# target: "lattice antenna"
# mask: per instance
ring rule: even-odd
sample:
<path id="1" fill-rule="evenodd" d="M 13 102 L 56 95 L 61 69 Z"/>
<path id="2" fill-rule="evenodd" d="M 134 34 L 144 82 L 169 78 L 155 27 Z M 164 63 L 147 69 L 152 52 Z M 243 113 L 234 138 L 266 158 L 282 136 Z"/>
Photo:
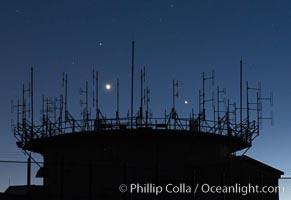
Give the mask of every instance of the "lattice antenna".
<path id="1" fill-rule="evenodd" d="M 28 126 L 27 119 L 27 113 L 30 114 L 30 105 L 27 106 L 26 96 L 30 97 L 30 85 L 29 83 L 27 88 L 25 85 L 26 84 L 23 84 L 22 91 L 22 105 L 20 105 L 21 110 L 20 112 L 22 116 L 22 123 L 21 125 L 24 131 L 24 138 L 22 138 L 22 142 L 26 142 L 29 137 L 28 137 L 27 124 Z"/>
<path id="2" fill-rule="evenodd" d="M 62 96 L 61 94 L 59 99 L 57 98 L 56 97 L 54 102 L 55 112 L 55 119 L 56 123 L 58 120 L 59 124 L 60 129 L 62 125 L 63 113 L 63 109 L 64 105 L 63 94 Z M 57 110 L 59 110 L 59 114 L 58 117 L 56 116 Z"/>
<path id="3" fill-rule="evenodd" d="M 45 98 L 43 95 L 42 102 L 42 128 L 43 126 L 42 133 L 42 137 L 44 137 L 44 134 L 45 132 L 48 133 L 50 129 L 51 120 L 51 116 L 50 116 L 53 110 L 52 105 L 53 107 L 53 100 L 50 98 Z"/>
<path id="4" fill-rule="evenodd" d="M 84 104 L 85 105 L 84 110 L 83 108 L 81 113 L 82 115 L 84 120 L 88 121 L 89 117 L 89 113 L 88 100 L 88 81 L 86 81 L 86 84 L 85 89 L 80 88 L 80 93 L 81 97 L 83 96 L 81 95 L 85 95 L 85 101 L 81 100 L 83 99 L 81 98 L 80 103 L 81 108 Z"/>
<path id="5" fill-rule="evenodd" d="M 215 120 L 215 111 L 216 113 L 215 108 L 215 104 L 214 103 L 215 99 L 215 95 L 213 91 L 212 93 L 211 98 L 207 99 L 204 99 L 204 105 L 207 105 L 205 104 L 211 102 L 213 110 L 214 117 L 213 115 L 214 118 L 214 122 Z M 206 119 L 206 110 L 204 107 L 203 116 L 204 114 L 203 121 L 207 120 Z"/>
<path id="6" fill-rule="evenodd" d="M 220 105 L 222 102 L 225 106 L 225 104 L 226 101 L 224 97 L 222 101 L 220 98 L 220 94 L 224 94 L 225 96 L 226 92 L 226 90 L 224 87 L 221 91 L 219 88 L 219 86 L 217 86 L 216 95 L 216 102 L 217 108 L 216 112 L 214 107 L 214 126 L 215 124 L 216 119 L 217 121 L 218 129 L 220 134 L 221 134 L 222 128 L 221 126 L 222 122 L 220 117 L 220 113 L 222 112 L 225 113 L 225 111 L 221 111 L 220 109 Z M 227 120 L 229 120 L 229 115 L 227 111 L 226 114 Z M 217 113 L 217 120 L 215 117 L 215 113 Z M 226 121 L 227 123 L 229 122 L 227 121 Z"/>
<path id="7" fill-rule="evenodd" d="M 27 113 L 29 118 L 30 115 L 30 105 L 29 103 L 27 107 L 27 103 L 26 96 L 31 97 L 30 86 L 30 85 L 29 83 L 27 87 L 25 87 L 25 84 L 23 84 L 22 97 L 22 107 L 21 105 L 22 111 L 22 121 L 25 125 L 26 123 Z"/>
<path id="8" fill-rule="evenodd" d="M 214 92 L 212 92 L 212 99 L 213 99 L 212 103 L 213 113 L 213 118 L 214 126 L 215 126 L 217 121 L 218 121 L 216 118 L 216 113 L 218 113 L 218 109 L 217 111 L 216 109 L 217 104 L 215 104 L 214 100 L 215 102 Z"/>
<path id="9" fill-rule="evenodd" d="M 205 103 L 211 100 L 212 102 L 214 98 L 206 100 L 205 89 L 205 87 L 206 81 L 210 80 L 212 81 L 212 85 L 214 85 L 215 79 L 215 72 L 213 69 L 212 74 L 212 76 L 207 77 L 203 71 L 202 91 L 202 95 L 200 91 L 199 90 L 200 95 L 199 93 L 199 98 L 202 98 L 202 100 L 200 100 L 200 102 L 202 105 L 202 120 L 205 121 L 206 119 L 206 114 Z M 212 103 L 213 105 L 213 102 Z"/>
<path id="10" fill-rule="evenodd" d="M 69 120 L 68 119 L 68 107 L 67 109 L 68 103 L 68 78 L 67 74 L 63 72 L 62 86 L 64 91 L 64 95 L 63 93 L 64 99 L 64 103 L 65 117 L 65 121 Z"/>
<path id="11" fill-rule="evenodd" d="M 144 91 L 144 97 L 145 95 L 144 101 L 146 102 L 144 102 L 146 106 L 146 127 L 148 126 L 149 114 L 149 109 L 150 95 L 150 90 L 148 86 L 147 86 L 145 90 Z"/>
<path id="12" fill-rule="evenodd" d="M 55 123 L 56 123 L 57 119 L 57 110 L 60 108 L 57 106 L 57 102 L 60 100 L 56 98 L 52 98 L 54 99 L 50 99 L 51 103 L 50 113 L 51 113 L 52 122 Z"/>
<path id="13" fill-rule="evenodd" d="M 148 86 L 147 85 L 144 89 L 142 86 L 143 90 L 143 99 L 142 98 L 141 101 L 142 104 L 142 100 L 143 100 L 143 104 L 145 107 L 146 121 L 145 119 L 146 123 L 146 126 L 147 128 L 150 120 L 149 101 L 150 103 L 150 90 Z M 141 77 L 143 77 L 143 83 L 146 83 L 146 70 L 144 65 L 143 72 L 141 73 Z"/>
<path id="14" fill-rule="evenodd" d="M 142 70 L 141 68 L 141 75 L 140 79 L 141 77 L 141 82 L 140 87 L 141 85 L 140 92 L 140 103 L 139 118 L 142 119 L 143 119 L 143 102 L 145 97 L 144 96 L 144 88 L 143 86 L 145 82 L 145 66 Z"/>
<path id="15" fill-rule="evenodd" d="M 257 119 L 259 123 L 259 118 L 261 110 L 260 106 L 261 92 L 261 87 L 259 82 L 258 87 L 250 87 L 248 81 L 247 82 L 246 86 L 247 88 L 247 120 L 249 123 L 250 117 L 250 111 L 254 110 L 255 111 L 257 112 Z M 250 92 L 251 90 L 256 91 L 257 97 L 256 102 L 250 102 L 249 98 Z M 252 105 L 256 105 L 256 108 L 253 108 Z"/>
<path id="16" fill-rule="evenodd" d="M 260 117 L 259 115 L 260 124 L 260 128 L 262 128 L 262 121 L 265 120 L 269 120 L 271 121 L 271 125 L 273 125 L 274 121 L 273 111 L 271 111 L 269 116 L 267 117 L 263 116 L 263 102 L 267 101 L 268 103 L 269 101 L 270 106 L 273 106 L 273 94 L 271 91 L 269 97 L 262 97 L 260 94 L 259 98 L 258 103 L 259 101 L 260 109 L 259 107 L 260 111 Z M 260 90 L 261 92 L 261 87 Z"/>
<path id="17" fill-rule="evenodd" d="M 250 112 L 249 114 L 250 110 L 250 108 L 249 104 L 250 106 L 249 99 L 249 89 L 250 89 L 248 85 L 248 80 L 246 83 L 247 92 L 246 96 L 247 100 L 247 124 L 246 135 L 247 133 L 246 137 L 248 138 L 250 137 L 249 133 L 250 127 Z"/>
<path id="18" fill-rule="evenodd" d="M 45 100 L 46 110 L 45 108 L 46 116 L 46 120 L 47 122 L 51 121 L 51 115 L 53 112 L 53 102 L 52 98 L 46 98 Z"/>
<path id="19" fill-rule="evenodd" d="M 260 98 L 261 94 L 261 87 L 259 82 L 258 87 L 250 87 L 248 83 L 249 82 L 246 82 L 247 94 L 246 92 L 247 109 L 247 130 L 249 130 L 250 126 L 250 111 L 256 111 L 257 115 L 257 127 L 261 126 L 260 125 L 261 106 L 261 102 Z M 257 102 L 250 102 L 249 97 L 250 90 L 251 91 L 255 91 L 257 96 L 256 101 Z M 255 107 L 257 108 L 253 108 L 252 104 L 253 105 L 257 106 Z M 259 133 L 259 129 L 257 129 L 257 134 Z"/>
<path id="20" fill-rule="evenodd" d="M 224 87 L 221 91 L 218 85 L 217 87 L 217 112 L 218 116 L 217 117 L 217 121 L 220 121 L 220 114 L 221 112 L 225 112 L 226 111 L 221 111 L 220 109 L 220 105 L 223 104 L 224 104 L 225 106 L 226 102 L 225 96 L 221 101 L 220 94 L 226 95 L 226 90 Z"/>
<path id="21" fill-rule="evenodd" d="M 93 107 L 95 107 L 95 115 L 97 120 L 98 120 L 100 116 L 99 101 L 99 74 L 97 70 L 96 73 L 93 69 L 93 88 L 95 85 L 95 93 L 93 90 Z"/>
<path id="22" fill-rule="evenodd" d="M 214 126 L 216 126 L 216 122 L 219 122 L 217 121 L 216 120 L 216 113 L 217 111 L 215 107 L 215 104 L 212 104 L 213 112 L 213 120 Z"/>
<path id="23" fill-rule="evenodd" d="M 176 99 L 178 99 L 179 95 L 179 90 L 178 92 L 179 85 L 178 81 L 173 80 L 173 92 L 172 96 L 173 100 L 173 105 L 172 110 L 175 111 L 176 111 Z"/>
<path id="24" fill-rule="evenodd" d="M 230 103 L 230 101 L 228 98 L 228 103 L 227 107 L 229 108 L 229 113 L 233 115 L 233 121 L 236 126 L 237 124 L 237 109 L 236 102 Z M 233 109 L 232 109 L 229 107 L 233 107 Z"/>

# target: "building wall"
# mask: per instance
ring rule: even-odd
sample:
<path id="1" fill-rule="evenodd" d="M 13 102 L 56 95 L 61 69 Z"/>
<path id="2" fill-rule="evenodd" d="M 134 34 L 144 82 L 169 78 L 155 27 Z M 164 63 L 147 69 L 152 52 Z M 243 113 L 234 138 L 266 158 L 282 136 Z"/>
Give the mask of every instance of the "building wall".
<path id="1" fill-rule="evenodd" d="M 227 184 L 231 185 L 237 182 L 242 185 L 250 183 L 256 185 L 268 184 L 276 186 L 278 183 L 278 176 L 255 165 L 251 165 L 244 161 L 228 161 L 229 147 L 223 143 L 219 142 L 215 140 L 191 137 L 180 137 L 176 135 L 153 135 L 149 137 L 142 134 L 127 134 L 121 132 L 120 135 L 100 135 L 97 137 L 76 137 L 63 141 L 56 141 L 46 144 L 44 153 L 45 169 L 44 185 L 46 193 L 54 199 L 126 199 L 168 199 L 174 196 L 166 194 L 157 196 L 150 194 L 123 194 L 119 192 L 118 188 L 120 184 L 127 184 L 128 186 L 133 183 L 145 184 L 152 183 L 163 186 L 169 183 L 177 184 L 184 183 L 193 187 L 197 184 L 201 185 L 206 184 L 221 186 Z M 242 198 L 242 196 L 217 194 L 213 195 L 199 192 L 197 194 L 175 195 L 175 198 L 182 199 L 215 199 L 235 199 Z M 247 196 L 253 199 L 278 199 L 278 194 L 264 196 L 256 194 Z"/>

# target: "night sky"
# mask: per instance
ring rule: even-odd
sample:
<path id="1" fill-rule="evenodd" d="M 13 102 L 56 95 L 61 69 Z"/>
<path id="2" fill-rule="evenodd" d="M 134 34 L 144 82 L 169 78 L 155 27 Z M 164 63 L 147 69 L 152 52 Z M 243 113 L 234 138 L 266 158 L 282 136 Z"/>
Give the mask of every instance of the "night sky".
<path id="1" fill-rule="evenodd" d="M 85 81 L 89 80 L 89 86 L 92 90 L 92 69 L 99 71 L 100 81 L 100 105 L 102 113 L 109 117 L 114 117 L 116 106 L 116 78 L 120 79 L 120 95 L 121 115 L 125 117 L 130 107 L 131 47 L 131 41 L 135 41 L 135 109 L 137 113 L 139 98 L 139 74 L 141 68 L 146 67 L 146 83 L 150 88 L 150 107 L 155 117 L 162 117 L 165 110 L 170 111 L 172 104 L 172 79 L 179 80 L 179 97 L 177 101 L 177 111 L 181 117 L 188 117 L 192 107 L 197 113 L 198 107 L 198 92 L 201 87 L 203 71 L 208 75 L 215 69 L 215 87 L 207 86 L 207 95 L 211 96 L 211 91 L 218 85 L 227 89 L 226 96 L 239 102 L 239 61 L 243 59 L 244 81 L 248 80 L 252 86 L 257 86 L 258 81 L 262 82 L 263 95 L 267 97 L 271 90 L 274 94 L 274 105 L 270 108 L 266 102 L 265 117 L 269 116 L 270 109 L 274 112 L 274 123 L 272 127 L 269 121 L 264 121 L 262 130 L 247 155 L 285 172 L 286 177 L 291 177 L 291 163 L 289 155 L 291 143 L 290 129 L 291 109 L 291 91 L 290 87 L 291 67 L 291 38 L 291 3 L 287 1 L 256 1 L 252 0 L 236 1 L 189 0 L 181 1 L 148 1 L 78 0 L 1 0 L 0 5 L 0 88 L 1 92 L 0 107 L 0 160 L 23 160 L 27 159 L 16 146 L 11 127 L 11 119 L 16 117 L 11 112 L 11 100 L 16 100 L 21 97 L 22 84 L 29 82 L 30 66 L 34 66 L 35 76 L 35 114 L 39 115 L 42 94 L 54 97 L 60 94 L 62 83 L 62 72 L 67 72 L 69 80 L 69 109 L 76 117 L 80 117 L 80 109 L 78 105 L 80 100 L 79 89 L 85 86 Z M 5 190 L 8 185 L 25 184 L 25 165 L 0 163 L 0 190 Z M 291 194 L 291 180 L 281 180 L 280 185 L 285 187 L 285 193 L 280 193 L 280 200 L 286 200 Z M 110 92 L 104 88 L 107 83 L 112 84 Z M 39 183 L 38 179 L 33 179 L 33 183 Z"/>

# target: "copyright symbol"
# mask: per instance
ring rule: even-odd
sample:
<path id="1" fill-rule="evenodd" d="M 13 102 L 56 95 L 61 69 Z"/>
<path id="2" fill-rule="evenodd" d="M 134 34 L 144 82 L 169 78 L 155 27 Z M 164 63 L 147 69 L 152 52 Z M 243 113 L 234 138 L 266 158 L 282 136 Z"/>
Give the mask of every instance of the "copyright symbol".
<path id="1" fill-rule="evenodd" d="M 127 190 L 127 186 L 125 184 L 121 184 L 119 187 L 119 191 L 123 193 L 125 193 Z"/>

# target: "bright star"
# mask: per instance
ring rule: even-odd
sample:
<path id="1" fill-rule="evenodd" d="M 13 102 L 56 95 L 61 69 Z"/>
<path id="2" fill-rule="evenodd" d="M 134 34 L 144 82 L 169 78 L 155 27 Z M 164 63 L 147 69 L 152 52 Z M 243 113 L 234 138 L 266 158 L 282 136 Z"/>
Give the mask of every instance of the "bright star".
<path id="1" fill-rule="evenodd" d="M 106 84 L 105 87 L 106 90 L 111 90 L 111 84 Z"/>

